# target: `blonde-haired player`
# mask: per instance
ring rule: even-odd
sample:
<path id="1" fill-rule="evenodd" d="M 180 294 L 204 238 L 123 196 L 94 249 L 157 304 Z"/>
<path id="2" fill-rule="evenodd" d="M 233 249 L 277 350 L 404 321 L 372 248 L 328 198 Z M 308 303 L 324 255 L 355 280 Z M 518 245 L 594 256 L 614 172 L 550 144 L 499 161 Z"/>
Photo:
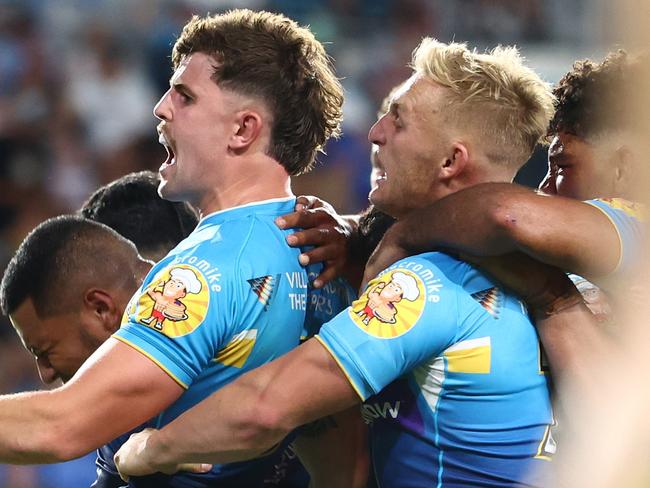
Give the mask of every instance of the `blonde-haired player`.
<path id="1" fill-rule="evenodd" d="M 137 474 L 170 468 L 182 461 L 213 461 L 245 455 L 250 445 L 272 447 L 290 428 L 364 401 L 364 418 L 372 423 L 371 436 L 374 469 L 381 486 L 467 486 L 471 484 L 519 485 L 529 468 L 546 466 L 554 447 L 547 434 L 552 418 L 545 376 L 539 372 L 537 337 L 519 301 L 467 264 L 436 252 L 407 258 L 384 272 L 370 287 L 404 273 L 417 283 L 417 299 L 396 302 L 395 324 L 372 318 L 366 325 L 356 313 L 368 302 L 365 295 L 323 328 L 320 334 L 287 355 L 246 375 L 178 418 L 160 431 L 149 431 L 130 440 L 116 458 L 122 473 Z M 457 190 L 485 181 L 510 181 L 544 132 L 552 111 L 553 98 L 547 85 L 524 65 L 514 49 L 500 49 L 483 55 L 457 44 L 446 45 L 426 38 L 414 54 L 414 73 L 393 96 L 389 109 L 370 130 L 369 140 L 378 146 L 377 157 L 383 172 L 370 198 L 374 205 L 398 219 Z M 498 144 L 483 134 L 493 115 L 492 123 L 505 133 Z M 445 69 L 433 65 L 450 67 L 446 82 L 441 75 Z M 470 71 L 476 81 L 463 83 Z M 464 67 L 459 71 L 450 69 L 459 64 Z"/>

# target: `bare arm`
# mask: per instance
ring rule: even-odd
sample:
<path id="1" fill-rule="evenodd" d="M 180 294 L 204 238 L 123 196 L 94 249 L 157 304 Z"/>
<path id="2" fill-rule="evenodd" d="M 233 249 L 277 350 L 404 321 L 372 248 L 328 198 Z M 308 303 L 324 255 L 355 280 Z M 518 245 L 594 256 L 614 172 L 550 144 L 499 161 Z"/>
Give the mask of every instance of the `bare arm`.
<path id="1" fill-rule="evenodd" d="M 486 183 L 453 193 L 430 206 L 413 212 L 406 218 L 399 221 L 387 232 L 378 249 L 369 260 L 365 276 L 372 276 L 396 260 L 406 256 L 432 250 L 453 249 L 477 256 L 493 256 L 515 251 L 521 251 L 541 261 L 592 279 L 609 273 L 615 269 L 620 256 L 620 244 L 616 229 L 602 212 L 590 205 L 571 199 L 544 196 L 524 187 L 505 183 Z"/>
<path id="2" fill-rule="evenodd" d="M 50 391 L 23 393 L 0 397 L 0 462 L 22 464 L 58 462 L 78 457 L 106 443 L 150 418 L 174 401 L 184 390 L 150 360 L 132 348 L 113 339 L 109 339 L 88 360 L 70 382 L 60 388 Z"/>
<path id="3" fill-rule="evenodd" d="M 503 256 L 483 258 L 462 257 L 468 261 L 473 262 L 517 294 L 527 303 L 535 321 L 536 328 L 555 378 L 562 382 L 569 381 L 583 392 L 593 394 L 596 390 L 597 379 L 593 377 L 590 365 L 594 357 L 606 357 L 615 345 L 609 339 L 585 304 L 579 292 L 568 277 L 559 269 L 536 261 L 520 252 Z"/>
<path id="4" fill-rule="evenodd" d="M 296 427 L 351 407 L 360 401 L 345 375 L 328 351 L 315 339 L 311 339 L 285 355 L 242 376 L 183 414 L 159 431 L 150 431 L 147 435 L 133 436 L 118 452 L 115 458 L 117 466 L 123 476 L 137 476 L 159 471 L 175 472 L 180 463 L 201 462 L 227 463 L 255 457 L 271 449 Z"/>
<path id="5" fill-rule="evenodd" d="M 369 471 L 369 452 L 367 442 L 367 427 L 362 420 L 359 407 L 355 406 L 349 409 L 327 417 L 302 428 L 300 434 L 293 444 L 299 459 L 310 474 L 310 488 L 316 488 L 342 486 L 353 488 L 366 488 Z"/>

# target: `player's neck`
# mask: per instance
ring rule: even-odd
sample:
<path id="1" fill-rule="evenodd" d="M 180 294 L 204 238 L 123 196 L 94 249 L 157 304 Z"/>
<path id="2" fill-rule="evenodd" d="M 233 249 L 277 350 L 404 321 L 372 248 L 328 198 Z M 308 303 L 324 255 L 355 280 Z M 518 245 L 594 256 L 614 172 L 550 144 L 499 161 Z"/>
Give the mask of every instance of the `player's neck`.
<path id="1" fill-rule="evenodd" d="M 218 188 L 216 188 L 197 205 L 202 216 L 215 212 L 255 202 L 280 198 L 287 198 L 293 196 L 291 189 L 291 181 L 289 176 L 282 166 L 270 158 L 265 164 L 252 164 L 239 167 L 237 172 L 223 178 Z"/>

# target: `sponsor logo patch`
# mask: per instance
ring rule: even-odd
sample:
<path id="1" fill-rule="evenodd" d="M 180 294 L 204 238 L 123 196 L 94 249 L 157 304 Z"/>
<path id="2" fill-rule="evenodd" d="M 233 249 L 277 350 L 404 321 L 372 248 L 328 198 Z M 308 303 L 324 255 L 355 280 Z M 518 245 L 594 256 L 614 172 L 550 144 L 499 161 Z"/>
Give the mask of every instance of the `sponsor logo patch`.
<path id="1" fill-rule="evenodd" d="M 425 287 L 420 277 L 411 271 L 403 268 L 397 268 L 372 280 L 360 298 L 353 303 L 349 313 L 355 324 L 369 334 L 379 338 L 395 338 L 405 333 L 413 327 L 421 315 L 424 308 L 426 298 Z"/>
<path id="2" fill-rule="evenodd" d="M 206 280 L 198 269 L 188 265 L 175 265 L 160 271 L 143 291 L 137 302 L 135 313 L 137 322 L 160 332 L 169 337 L 178 337 L 191 333 L 203 322 L 207 313 L 209 301 L 209 290 Z"/>

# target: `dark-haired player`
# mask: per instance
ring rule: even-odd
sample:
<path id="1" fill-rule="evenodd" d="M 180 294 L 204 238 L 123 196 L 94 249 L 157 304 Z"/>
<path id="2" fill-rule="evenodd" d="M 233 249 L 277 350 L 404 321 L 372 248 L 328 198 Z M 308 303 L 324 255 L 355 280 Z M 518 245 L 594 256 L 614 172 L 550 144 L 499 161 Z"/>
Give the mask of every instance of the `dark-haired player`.
<path id="1" fill-rule="evenodd" d="M 203 217 L 194 232 L 153 268 L 127 308 L 122 328 L 102 346 L 64 387 L 48 392 L 27 393 L 0 398 L 0 460 L 7 462 L 50 462 L 75 457 L 96 447 L 159 413 L 158 424 L 163 425 L 197 402 L 250 369 L 276 358 L 297 345 L 308 313 L 308 271 L 298 266 L 298 252 L 285 244 L 286 234 L 275 227 L 274 219 L 294 208 L 294 199 L 290 190 L 290 176 L 310 169 L 317 152 L 339 128 L 343 92 L 323 48 L 310 32 L 283 16 L 236 9 L 225 14 L 190 20 L 173 49 L 174 72 L 169 89 L 156 106 L 160 140 L 168 148 L 168 157 L 160 169 L 160 194 L 167 199 L 188 201 Z M 260 466 L 268 463 L 267 449 L 259 448 L 248 453 L 264 457 L 242 464 L 225 463 L 212 469 L 224 479 L 253 487 L 261 478 Z M 188 279 L 184 296 L 154 304 L 155 293 L 166 294 L 164 284 L 179 273 L 175 270 L 191 272 L 196 281 Z M 163 319 L 146 325 L 155 306 Z M 337 304 L 324 298 L 322 312 Z M 332 475 L 344 475 L 344 468 Z"/>
<path id="2" fill-rule="evenodd" d="M 190 234 L 198 222 L 197 213 L 185 202 L 172 202 L 161 198 L 158 194 L 158 188 L 160 184 L 160 176 L 150 171 L 143 171 L 125 175 L 95 191 L 83 205 L 79 212 L 85 217 L 107 225 L 134 243 L 142 256 L 155 262 L 165 256 L 173 247 Z"/>

